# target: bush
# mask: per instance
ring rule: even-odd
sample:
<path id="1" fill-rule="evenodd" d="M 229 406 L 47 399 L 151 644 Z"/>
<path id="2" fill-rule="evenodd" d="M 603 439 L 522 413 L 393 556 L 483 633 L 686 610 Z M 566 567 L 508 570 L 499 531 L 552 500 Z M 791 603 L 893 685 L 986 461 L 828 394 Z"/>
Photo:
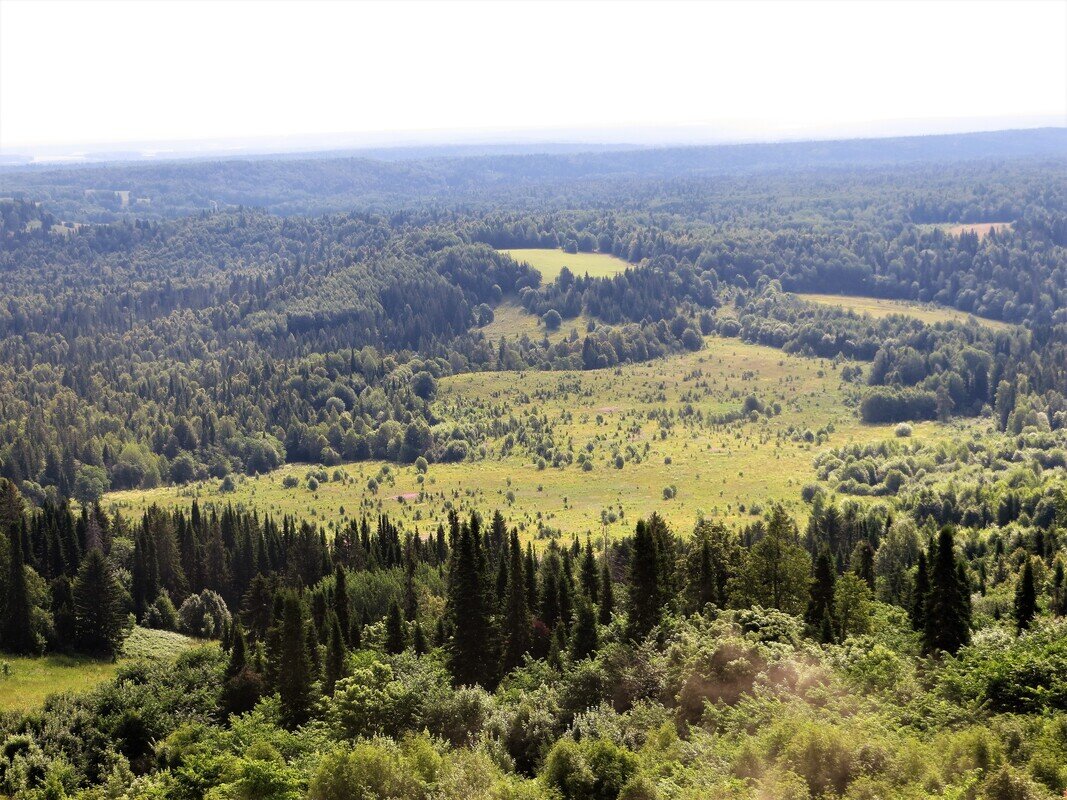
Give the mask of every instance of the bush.
<path id="1" fill-rule="evenodd" d="M 902 421 L 895 428 L 895 435 L 900 438 L 912 437 L 913 430 L 911 425 Z"/>
<path id="2" fill-rule="evenodd" d="M 179 622 L 178 613 L 167 591 L 163 589 L 155 601 L 146 611 L 144 621 L 146 627 L 160 630 L 173 631 L 177 630 Z"/>
<path id="3" fill-rule="evenodd" d="M 289 474 L 285 476 L 282 481 L 282 486 L 287 489 L 296 488 L 299 484 L 299 479 L 294 475 Z"/>
<path id="4" fill-rule="evenodd" d="M 220 595 L 208 588 L 197 595 L 192 595 L 184 601 L 178 611 L 178 630 L 187 635 L 199 638 L 219 638 L 230 623 L 231 616 L 225 602 Z"/>

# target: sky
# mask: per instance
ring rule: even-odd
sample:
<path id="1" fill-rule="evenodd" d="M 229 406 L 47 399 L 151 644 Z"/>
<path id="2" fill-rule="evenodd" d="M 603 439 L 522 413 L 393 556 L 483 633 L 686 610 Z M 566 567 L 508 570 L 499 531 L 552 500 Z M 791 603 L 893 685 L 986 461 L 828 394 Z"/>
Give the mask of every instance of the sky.
<path id="1" fill-rule="evenodd" d="M 1067 0 L 1044 2 L 535 2 L 269 2 L 0 0 L 0 154 L 80 144 L 267 140 L 341 142 L 344 134 L 371 145 L 410 142 L 544 139 L 626 141 L 648 139 L 740 140 L 1067 125 Z"/>

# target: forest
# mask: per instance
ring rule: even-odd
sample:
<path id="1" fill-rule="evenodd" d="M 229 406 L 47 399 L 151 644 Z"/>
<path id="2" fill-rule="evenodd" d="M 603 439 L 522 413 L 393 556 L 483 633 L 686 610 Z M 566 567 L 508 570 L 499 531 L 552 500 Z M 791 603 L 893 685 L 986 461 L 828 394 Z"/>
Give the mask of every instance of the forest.
<path id="1" fill-rule="evenodd" d="M 0 169 L 0 661 L 0 788 L 1 795 L 31 800 L 60 798 L 693 800 L 697 798 L 1053 800 L 1067 792 L 1067 141 L 1063 128 L 908 139 L 557 153 L 388 153 Z M 111 665 L 106 677 L 19 706 L 15 681 L 35 665 Z M 617 258 L 619 271 L 543 270 L 517 252 Z M 658 495 L 604 505 L 592 526 L 589 486 L 632 492 L 638 480 Z M 846 298 L 884 300 L 892 314 L 857 313 Z M 180 643 L 179 652 L 142 655 L 144 637 Z M 752 472 L 773 477 L 775 492 L 753 492 Z M 530 495 L 560 514 L 531 513 Z"/>

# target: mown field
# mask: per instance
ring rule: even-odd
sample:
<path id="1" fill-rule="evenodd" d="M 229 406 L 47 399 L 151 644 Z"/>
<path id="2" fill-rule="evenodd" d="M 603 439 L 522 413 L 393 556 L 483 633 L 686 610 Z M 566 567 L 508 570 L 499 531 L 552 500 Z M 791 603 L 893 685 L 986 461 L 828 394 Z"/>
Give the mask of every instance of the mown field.
<path id="1" fill-rule="evenodd" d="M 969 320 L 974 320 L 983 325 L 1000 330 L 1009 330 L 1013 327 L 1010 323 L 976 316 L 956 309 L 929 303 L 925 304 L 900 300 L 855 296 L 803 293 L 797 295 L 807 301 L 846 308 L 860 314 L 867 314 L 875 318 L 881 318 L 896 314 L 910 316 L 928 324 L 934 324 L 940 322 L 960 322 L 965 323 Z"/>
<path id="2" fill-rule="evenodd" d="M 658 511 L 682 531 L 690 528 L 699 514 L 735 523 L 749 519 L 770 501 L 782 501 L 803 517 L 800 489 L 815 479 L 812 458 L 826 448 L 893 437 L 892 426 L 861 425 L 854 409 L 855 386 L 843 383 L 831 362 L 788 355 L 775 349 L 709 336 L 702 351 L 609 370 L 582 372 L 486 372 L 442 379 L 436 409 L 442 417 L 494 432 L 470 462 L 431 465 L 424 476 L 411 467 L 368 461 L 328 469 L 290 464 L 266 476 L 237 479 L 236 492 L 221 493 L 216 479 L 189 485 L 108 494 L 104 506 L 138 514 L 152 502 L 165 507 L 232 503 L 255 507 L 262 512 L 316 519 L 328 527 L 362 512 L 385 512 L 425 531 L 445 518 L 448 508 L 489 510 L 497 507 L 529 538 L 549 530 L 616 534 L 630 530 L 638 515 Z M 924 422 L 915 426 L 915 439 L 929 441 L 960 434 L 956 427 Z M 741 413 L 748 397 L 771 413 Z M 317 489 L 308 489 L 307 476 L 319 470 Z M 296 476 L 299 486 L 283 487 L 286 476 Z"/>
<path id="3" fill-rule="evenodd" d="M 0 661 L 0 711 L 23 711 L 39 706 L 50 695 L 66 691 L 85 691 L 114 676 L 122 665 L 139 659 L 158 660 L 172 659 L 199 642 L 179 634 L 136 627 L 125 642 L 123 654 L 117 661 L 97 660 L 82 656 L 51 654 L 39 658 L 33 657 L 5 656 Z"/>
<path id="4" fill-rule="evenodd" d="M 501 250 L 518 261 L 527 263 L 539 271 L 546 283 L 555 281 L 564 266 L 577 276 L 588 274 L 592 277 L 607 277 L 615 275 L 633 266 L 627 262 L 609 254 L 589 253 L 570 254 L 558 249 L 546 249 L 536 248 Z"/>

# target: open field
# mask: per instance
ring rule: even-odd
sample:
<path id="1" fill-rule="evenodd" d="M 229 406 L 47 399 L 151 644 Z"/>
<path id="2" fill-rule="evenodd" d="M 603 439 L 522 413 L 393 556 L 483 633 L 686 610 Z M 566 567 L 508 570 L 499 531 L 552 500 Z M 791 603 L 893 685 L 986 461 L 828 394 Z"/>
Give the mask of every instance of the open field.
<path id="1" fill-rule="evenodd" d="M 123 664 L 140 659 L 159 660 L 176 658 L 181 652 L 197 644 L 196 640 L 174 633 L 136 627 L 128 637 L 122 657 L 116 661 L 99 660 L 81 656 L 53 654 L 38 658 L 31 657 L 5 656 L 0 663 L 0 711 L 21 711 L 39 706 L 49 695 L 66 691 L 85 691 L 100 683 L 113 677 Z"/>
<path id="2" fill-rule="evenodd" d="M 533 340 L 540 340 L 546 337 L 553 343 L 560 341 L 571 335 L 572 330 L 584 337 L 590 318 L 584 314 L 573 319 L 564 320 L 559 330 L 548 332 L 538 317 L 526 311 L 523 307 L 512 301 L 505 301 L 494 307 L 494 318 L 493 322 L 479 329 L 489 339 L 495 341 L 502 337 L 509 339 L 518 339 L 525 335 Z"/>
<path id="3" fill-rule="evenodd" d="M 947 231 L 953 235 L 958 236 L 965 232 L 973 232 L 978 234 L 979 238 L 985 238 L 989 233 L 991 229 L 997 232 L 1011 228 L 1011 222 L 984 222 L 980 223 L 959 224 L 947 226 Z"/>
<path id="4" fill-rule="evenodd" d="M 274 515 L 293 514 L 332 526 L 346 517 L 382 511 L 424 531 L 443 520 L 449 507 L 487 511 L 498 508 L 529 538 L 547 528 L 580 533 L 629 531 L 638 516 L 658 511 L 682 530 L 690 528 L 699 514 L 734 523 L 752 519 L 752 513 L 771 500 L 784 502 L 798 515 L 805 514 L 799 490 L 814 479 L 812 458 L 824 448 L 893 437 L 892 427 L 861 424 L 849 398 L 856 390 L 841 380 L 829 361 L 804 358 L 736 340 L 708 337 L 705 350 L 611 370 L 583 372 L 486 372 L 442 379 L 436 408 L 440 417 L 493 432 L 481 453 L 476 448 L 472 462 L 432 465 L 423 477 L 412 467 L 367 461 L 324 470 L 328 476 L 313 492 L 306 487 L 310 465 L 287 465 L 266 476 L 238 479 L 235 493 L 222 494 L 215 479 L 183 487 L 110 493 L 104 506 L 138 514 L 151 502 L 167 507 L 189 505 L 195 497 L 202 505 L 236 503 Z M 924 422 L 915 426 L 915 439 L 931 441 L 960 434 L 956 427 Z M 749 395 L 767 408 L 780 407 L 780 413 L 741 414 Z M 283 488 L 283 479 L 292 474 L 301 481 L 297 487 Z"/>
<path id="5" fill-rule="evenodd" d="M 556 279 L 564 266 L 568 267 L 577 277 L 587 274 L 592 277 L 609 277 L 624 271 L 633 265 L 612 255 L 595 253 L 584 253 L 570 254 L 558 249 L 516 249 L 502 250 L 518 261 L 527 263 L 539 271 L 546 283 Z"/>
<path id="6" fill-rule="evenodd" d="M 955 309 L 943 306 L 898 300 L 855 296 L 802 293 L 796 296 L 811 302 L 842 307 L 854 311 L 859 314 L 868 314 L 876 319 L 896 314 L 913 317 L 925 323 L 932 324 L 940 322 L 958 322 L 965 323 L 969 320 L 974 320 L 983 325 L 1000 330 L 1010 330 L 1013 326 L 1009 323 L 980 317 Z"/>

